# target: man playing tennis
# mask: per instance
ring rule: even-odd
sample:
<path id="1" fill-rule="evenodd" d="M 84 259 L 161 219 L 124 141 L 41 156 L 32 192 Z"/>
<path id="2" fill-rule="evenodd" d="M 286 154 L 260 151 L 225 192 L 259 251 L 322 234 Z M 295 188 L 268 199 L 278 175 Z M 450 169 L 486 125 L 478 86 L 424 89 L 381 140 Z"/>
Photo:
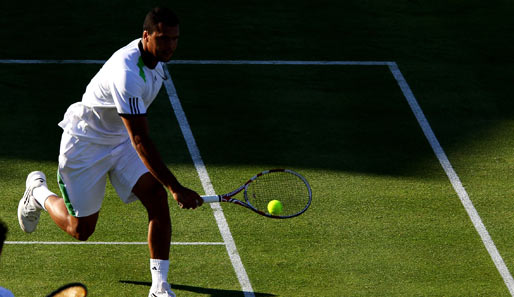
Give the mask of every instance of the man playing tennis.
<path id="1" fill-rule="evenodd" d="M 139 199 L 147 210 L 149 219 L 148 237 L 152 282 L 149 297 L 174 296 L 167 281 L 171 235 L 171 223 L 165 186 L 182 208 L 193 209 L 204 202 L 197 193 L 181 185 L 162 160 L 150 137 L 146 113 L 149 106 L 157 95 L 166 76 L 163 63 L 169 61 L 177 46 L 179 35 L 179 20 L 171 10 L 157 7 L 150 11 L 145 18 L 142 37 L 133 41 L 113 54 L 89 83 L 81 101 L 70 106 L 59 125 L 64 130 L 61 141 L 59 160 L 58 178 L 62 199 L 47 188 L 45 175 L 39 171 L 32 172 L 27 176 L 25 193 L 19 204 L 18 217 L 21 228 L 29 233 L 36 229 L 41 210 L 46 210 L 57 225 L 77 240 L 87 240 L 94 231 L 105 192 L 107 175 L 121 200 L 127 203 Z"/>

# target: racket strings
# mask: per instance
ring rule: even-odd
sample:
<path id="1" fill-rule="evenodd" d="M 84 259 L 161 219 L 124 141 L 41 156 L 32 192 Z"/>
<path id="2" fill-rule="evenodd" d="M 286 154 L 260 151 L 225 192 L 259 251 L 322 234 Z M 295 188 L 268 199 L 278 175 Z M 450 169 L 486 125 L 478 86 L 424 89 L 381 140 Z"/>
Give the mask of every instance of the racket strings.
<path id="1" fill-rule="evenodd" d="M 278 200 L 282 203 L 283 209 L 280 216 L 288 216 L 296 214 L 303 210 L 306 207 L 309 200 L 309 191 L 307 186 L 302 179 L 292 173 L 284 172 L 271 172 L 266 174 L 261 175 L 248 185 L 245 193 L 247 202 L 260 211 L 267 212 L 268 203 L 273 200 Z"/>

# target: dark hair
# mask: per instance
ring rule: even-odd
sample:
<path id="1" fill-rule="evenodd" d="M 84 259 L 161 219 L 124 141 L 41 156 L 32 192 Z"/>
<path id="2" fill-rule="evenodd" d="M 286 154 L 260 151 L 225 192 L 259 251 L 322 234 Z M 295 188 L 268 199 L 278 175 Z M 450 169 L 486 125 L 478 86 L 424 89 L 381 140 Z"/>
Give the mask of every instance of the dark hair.
<path id="1" fill-rule="evenodd" d="M 179 20 L 176 14 L 171 10 L 167 8 L 163 7 L 155 7 L 146 15 L 143 26 L 143 30 L 148 31 L 151 35 L 157 28 L 158 23 L 162 23 L 167 26 L 172 27 L 179 25 Z"/>
<path id="2" fill-rule="evenodd" d="M 0 220 L 0 253 L 1 253 L 4 242 L 5 241 L 8 229 L 6 225 Z"/>

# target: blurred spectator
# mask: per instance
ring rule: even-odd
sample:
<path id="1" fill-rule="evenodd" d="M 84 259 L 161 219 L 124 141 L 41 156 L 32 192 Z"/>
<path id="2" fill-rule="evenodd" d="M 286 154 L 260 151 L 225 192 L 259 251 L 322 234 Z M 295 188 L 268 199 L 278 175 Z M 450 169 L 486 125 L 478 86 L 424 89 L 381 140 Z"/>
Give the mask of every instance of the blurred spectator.
<path id="1" fill-rule="evenodd" d="M 4 242 L 5 241 L 8 229 L 6 225 L 1 221 L 0 222 L 0 256 L 1 254 Z M 14 296 L 11 291 L 8 290 L 4 288 L 0 287 L 0 297 L 14 297 Z"/>

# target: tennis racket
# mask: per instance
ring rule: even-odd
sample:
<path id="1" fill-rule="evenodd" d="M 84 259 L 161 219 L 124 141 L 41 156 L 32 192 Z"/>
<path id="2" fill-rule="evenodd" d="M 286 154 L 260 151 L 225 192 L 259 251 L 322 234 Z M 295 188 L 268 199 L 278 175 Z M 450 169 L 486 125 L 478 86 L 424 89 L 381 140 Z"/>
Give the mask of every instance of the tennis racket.
<path id="1" fill-rule="evenodd" d="M 85 285 L 81 283 L 70 283 L 59 288 L 53 292 L 46 296 L 49 297 L 86 297 L 87 295 L 87 289 Z"/>
<path id="2" fill-rule="evenodd" d="M 229 193 L 221 195 L 211 195 L 201 196 L 205 203 L 226 202 L 237 204 L 247 208 L 261 215 L 271 218 L 283 219 L 296 217 L 303 213 L 309 208 L 312 198 L 312 193 L 310 185 L 305 178 L 298 173 L 287 169 L 273 169 L 261 172 L 251 178 L 239 188 Z M 282 212 L 275 214 L 271 214 L 268 210 L 268 204 L 273 200 L 279 200 L 282 205 Z M 244 201 L 232 198 L 240 192 L 244 192 Z"/>

